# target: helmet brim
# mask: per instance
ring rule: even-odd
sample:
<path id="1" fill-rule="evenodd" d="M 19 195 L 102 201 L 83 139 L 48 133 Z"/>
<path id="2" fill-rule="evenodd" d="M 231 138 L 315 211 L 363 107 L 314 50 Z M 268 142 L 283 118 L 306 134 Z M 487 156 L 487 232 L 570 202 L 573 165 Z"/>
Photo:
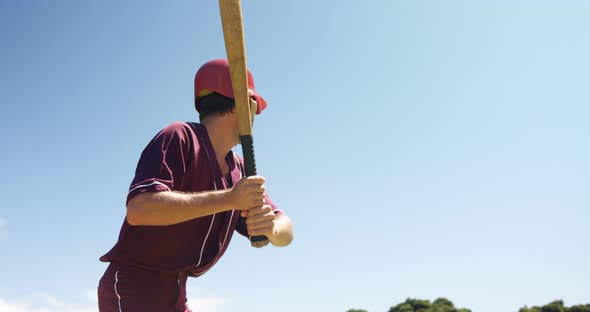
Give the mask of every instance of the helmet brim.
<path id="1" fill-rule="evenodd" d="M 250 96 L 253 96 L 257 103 L 257 109 L 256 114 L 260 114 L 267 106 L 267 104 L 266 100 L 259 95 L 254 91 L 250 89 L 249 88 Z"/>

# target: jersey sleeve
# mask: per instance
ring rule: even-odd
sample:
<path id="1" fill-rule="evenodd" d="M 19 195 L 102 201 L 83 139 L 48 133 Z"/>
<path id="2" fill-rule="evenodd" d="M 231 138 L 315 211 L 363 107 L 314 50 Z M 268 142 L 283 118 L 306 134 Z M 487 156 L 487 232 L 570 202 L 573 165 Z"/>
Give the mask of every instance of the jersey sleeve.
<path id="1" fill-rule="evenodd" d="M 249 237 L 247 231 L 246 218 L 243 218 L 240 214 L 236 227 L 236 231 L 243 236 L 248 237 Z M 266 204 L 271 206 L 276 216 L 284 214 L 282 210 L 276 206 L 276 205 L 270 198 L 266 193 L 265 196 L 265 202 Z"/>
<path id="2" fill-rule="evenodd" d="M 177 190 L 182 185 L 186 170 L 186 165 L 191 156 L 190 154 L 192 150 L 196 150 L 193 145 L 198 143 L 192 141 L 190 135 L 189 125 L 181 122 L 175 122 L 162 130 L 151 140 L 142 153 L 136 169 L 135 176 L 130 186 L 127 198 L 127 202 L 137 195 L 148 192 L 156 192 Z"/>

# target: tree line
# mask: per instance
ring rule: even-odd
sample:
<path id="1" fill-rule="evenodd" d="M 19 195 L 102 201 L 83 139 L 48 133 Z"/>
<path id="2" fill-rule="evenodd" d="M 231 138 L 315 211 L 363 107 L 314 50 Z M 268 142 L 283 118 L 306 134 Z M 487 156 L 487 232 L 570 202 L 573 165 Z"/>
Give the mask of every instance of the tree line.
<path id="1" fill-rule="evenodd" d="M 472 310 L 465 308 L 456 308 L 452 302 L 446 298 L 437 298 L 432 304 L 429 300 L 425 300 L 408 298 L 406 301 L 391 307 L 388 312 L 472 312 Z M 563 300 L 556 300 L 542 306 L 527 307 L 526 305 L 518 310 L 518 312 L 590 312 L 590 304 L 581 304 L 568 307 L 565 306 Z M 359 309 L 350 309 L 346 312 L 368 312 L 367 310 Z"/>

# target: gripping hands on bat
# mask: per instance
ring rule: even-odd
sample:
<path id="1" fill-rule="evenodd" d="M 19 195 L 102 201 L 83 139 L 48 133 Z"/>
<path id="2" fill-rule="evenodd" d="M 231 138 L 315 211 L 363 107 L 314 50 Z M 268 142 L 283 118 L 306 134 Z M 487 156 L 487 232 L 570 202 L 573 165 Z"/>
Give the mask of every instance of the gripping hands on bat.
<path id="1" fill-rule="evenodd" d="M 240 138 L 243 151 L 245 170 L 247 176 L 256 176 L 256 168 L 252 132 L 252 119 L 250 107 L 250 97 L 248 87 L 248 78 L 246 61 L 245 40 L 241 4 L 241 0 L 219 0 L 224 38 L 232 85 L 238 118 Z M 250 237 L 251 244 L 255 247 L 262 247 L 269 243 L 266 236 L 260 235 L 255 235 Z M 267 207 L 263 206 L 252 211 L 249 218 L 251 223 L 254 215 L 257 216 L 265 211 Z"/>

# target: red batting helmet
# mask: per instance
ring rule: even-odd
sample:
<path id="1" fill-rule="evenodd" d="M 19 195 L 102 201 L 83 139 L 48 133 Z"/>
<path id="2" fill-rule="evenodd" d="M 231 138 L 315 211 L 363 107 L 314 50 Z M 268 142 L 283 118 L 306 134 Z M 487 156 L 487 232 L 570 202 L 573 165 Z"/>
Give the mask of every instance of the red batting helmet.
<path id="1" fill-rule="evenodd" d="M 204 64 L 200 67 L 195 76 L 194 87 L 195 108 L 198 112 L 199 110 L 196 99 L 200 96 L 204 96 L 214 92 L 233 99 L 234 97 L 231 81 L 229 67 L 227 60 L 223 59 L 215 59 Z M 256 101 L 258 106 L 256 114 L 260 114 L 265 109 L 267 105 L 266 101 L 256 93 L 253 76 L 248 69 L 248 87 L 251 98 L 252 96 Z"/>

